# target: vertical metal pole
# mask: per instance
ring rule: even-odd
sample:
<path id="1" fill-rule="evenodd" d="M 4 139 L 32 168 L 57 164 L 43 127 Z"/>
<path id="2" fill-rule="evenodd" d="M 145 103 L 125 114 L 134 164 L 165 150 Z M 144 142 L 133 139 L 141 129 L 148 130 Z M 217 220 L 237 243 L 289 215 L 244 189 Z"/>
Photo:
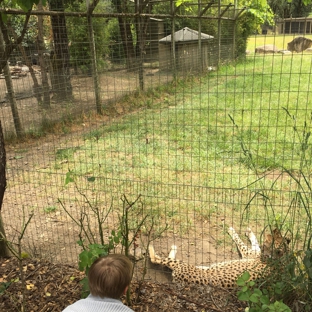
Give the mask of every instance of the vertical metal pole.
<path id="1" fill-rule="evenodd" d="M 202 37 L 201 39 L 202 30 L 201 13 L 201 0 L 198 0 L 198 67 L 200 74 L 203 70 L 203 63 L 202 46 Z"/>
<path id="2" fill-rule="evenodd" d="M 237 0 L 235 0 L 234 3 L 234 11 L 233 15 L 234 19 L 233 32 L 233 55 L 232 53 L 233 60 L 235 59 L 236 55 L 236 29 L 237 23 L 236 16 L 237 4 Z"/>
<path id="3" fill-rule="evenodd" d="M 174 80 L 176 77 L 176 54 L 175 35 L 175 11 L 174 0 L 170 0 L 171 8 L 172 23 L 171 36 L 171 54 L 173 74 Z"/>
<path id="4" fill-rule="evenodd" d="M 307 23 L 307 17 L 305 18 L 304 27 L 304 37 L 306 35 Z"/>
<path id="5" fill-rule="evenodd" d="M 220 18 L 221 14 L 221 0 L 218 0 L 218 66 L 219 66 L 221 59 L 221 16 Z"/>
<path id="6" fill-rule="evenodd" d="M 292 32 L 292 16 L 289 23 L 289 34 L 293 33 Z"/>

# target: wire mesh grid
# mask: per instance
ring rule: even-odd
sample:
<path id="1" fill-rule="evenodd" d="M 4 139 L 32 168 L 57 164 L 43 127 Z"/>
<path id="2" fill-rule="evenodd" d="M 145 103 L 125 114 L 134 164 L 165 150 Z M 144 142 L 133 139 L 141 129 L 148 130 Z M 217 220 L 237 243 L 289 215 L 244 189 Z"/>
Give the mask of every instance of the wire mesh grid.
<path id="1" fill-rule="evenodd" d="M 258 35 L 249 39 L 248 44 L 250 51 L 241 62 L 232 63 L 235 53 L 235 19 L 212 21 L 206 25 L 207 33 L 198 31 L 199 22 L 186 17 L 175 18 L 174 26 L 156 17 L 146 24 L 150 30 L 143 56 L 136 45 L 135 62 L 125 58 L 125 44 L 119 34 L 111 35 L 118 25 L 118 17 L 93 17 L 93 30 L 95 38 L 96 72 L 94 66 L 89 39 L 87 18 L 68 16 L 67 21 L 67 46 L 70 57 L 69 80 L 65 77 L 49 88 L 50 108 L 36 101 L 33 77 L 18 64 L 11 67 L 11 75 L 16 67 L 22 68 L 12 83 L 22 128 L 30 139 L 25 142 L 7 144 L 7 188 L 2 212 L 6 233 L 13 242 L 30 215 L 34 214 L 26 230 L 23 247 L 29 254 L 59 262 L 76 263 L 81 249 L 76 240 L 100 242 L 101 231 L 106 242 L 112 237 L 112 230 L 119 230 L 124 204 L 140 199 L 131 207 L 128 218 L 130 233 L 136 233 L 132 253 L 145 254 L 148 243 L 152 243 L 159 254 L 167 256 L 173 243 L 178 247 L 177 257 L 191 264 L 206 265 L 238 257 L 234 246 L 227 234 L 227 226 L 232 226 L 242 233 L 249 225 L 260 239 L 266 226 L 281 226 L 292 233 L 298 247 L 305 243 L 309 207 L 305 207 L 306 202 L 298 200 L 298 190 L 309 197 L 310 188 L 311 146 L 309 142 L 311 117 L 310 106 L 310 87 L 311 57 L 308 51 L 296 54 L 286 53 L 287 43 L 293 39 L 293 35 Z M 40 87 L 43 88 L 43 70 L 50 84 L 59 61 L 51 51 L 28 48 L 29 55 Z M 0 116 L 5 134 L 9 140 L 16 131 L 9 96 L 3 97 Z M 59 98 L 57 88 L 66 82 L 72 87 L 70 97 Z M 23 60 L 19 51 L 10 58 L 11 64 Z M 175 42 L 169 37 L 177 33 L 188 39 Z M 46 68 L 38 67 L 39 57 L 46 58 Z M 256 47 L 265 46 L 274 50 L 254 52 Z M 6 82 L 4 78 L 0 82 L 3 96 L 7 88 Z M 96 113 L 100 100 L 101 114 Z M 163 279 L 162 273 L 152 278 Z M 42 135 L 53 128 L 52 134 Z M 99 218 L 102 224 L 99 232 Z"/>

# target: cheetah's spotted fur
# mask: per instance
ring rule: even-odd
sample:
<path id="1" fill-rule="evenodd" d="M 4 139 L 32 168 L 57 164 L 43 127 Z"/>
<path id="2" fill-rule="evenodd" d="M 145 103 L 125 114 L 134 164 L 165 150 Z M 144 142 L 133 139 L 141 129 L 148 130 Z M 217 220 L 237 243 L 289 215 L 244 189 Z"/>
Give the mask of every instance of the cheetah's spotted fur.
<path id="1" fill-rule="evenodd" d="M 164 265 L 172 270 L 173 281 L 177 281 L 205 285 L 220 286 L 226 288 L 235 288 L 237 279 L 243 272 L 248 271 L 252 280 L 265 275 L 269 272 L 265 259 L 269 257 L 273 257 L 274 249 L 280 250 L 285 244 L 285 239 L 283 238 L 278 230 L 274 230 L 272 235 L 268 235 L 261 249 L 253 232 L 249 228 L 246 233 L 251 243 L 251 248 L 249 249 L 243 242 L 233 228 L 230 227 L 228 232 L 236 244 L 243 259 L 222 262 L 213 264 L 207 267 L 197 267 L 175 259 L 176 251 L 177 250 L 176 246 L 172 246 L 171 250 L 167 258 L 162 258 L 155 254 L 153 246 L 150 246 L 149 250 L 151 262 L 154 263 Z"/>

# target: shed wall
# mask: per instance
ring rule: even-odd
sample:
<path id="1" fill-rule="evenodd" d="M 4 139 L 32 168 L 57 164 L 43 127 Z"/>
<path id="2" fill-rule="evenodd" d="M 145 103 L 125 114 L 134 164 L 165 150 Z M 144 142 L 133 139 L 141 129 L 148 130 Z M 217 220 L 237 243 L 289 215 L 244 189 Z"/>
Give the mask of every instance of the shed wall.
<path id="1" fill-rule="evenodd" d="M 198 41 L 194 42 L 180 43 L 176 43 L 176 69 L 181 72 L 197 72 L 202 70 L 206 70 L 210 66 L 217 66 L 219 60 L 218 45 L 218 41 L 214 39 L 202 43 L 202 55 L 201 64 L 200 61 L 198 46 Z M 159 43 L 159 66 L 161 71 L 169 70 L 173 70 L 173 58 L 171 48 L 171 43 Z M 233 44 L 225 43 L 221 43 L 220 50 L 220 61 L 225 61 L 233 59 L 233 51 L 234 47 Z"/>

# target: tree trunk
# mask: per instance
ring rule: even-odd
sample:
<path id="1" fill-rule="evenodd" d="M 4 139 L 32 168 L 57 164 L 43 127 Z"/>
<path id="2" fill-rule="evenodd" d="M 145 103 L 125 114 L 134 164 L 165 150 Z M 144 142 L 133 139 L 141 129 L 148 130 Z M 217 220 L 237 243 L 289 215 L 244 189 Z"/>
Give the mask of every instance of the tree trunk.
<path id="1" fill-rule="evenodd" d="M 43 20 L 43 16 L 39 15 L 38 18 L 38 37 L 37 35 L 38 52 L 39 64 L 41 68 L 42 90 L 43 88 L 43 108 L 48 109 L 50 108 L 50 89 L 47 72 L 46 68 L 47 68 L 46 60 L 44 56 L 44 49 L 45 51 L 44 42 Z M 42 5 L 42 1 L 40 1 L 37 7 L 38 10 L 42 11 L 43 9 Z"/>
<path id="2" fill-rule="evenodd" d="M 100 97 L 101 90 L 99 82 L 99 78 L 97 69 L 96 54 L 93 25 L 92 22 L 92 18 L 91 14 L 88 14 L 88 19 L 87 17 L 88 23 L 88 32 L 89 36 L 90 48 L 92 59 L 92 75 L 94 84 L 94 88 L 96 104 L 97 113 L 102 115 L 101 95 Z"/>
<path id="3" fill-rule="evenodd" d="M 26 53 L 25 48 L 24 48 L 21 43 L 19 46 L 19 49 L 24 60 L 24 62 L 29 69 L 30 74 L 32 78 L 34 84 L 33 87 L 34 96 L 35 96 L 39 105 L 40 105 L 42 101 L 41 98 L 40 86 L 37 78 L 33 68 L 32 69 L 32 64 L 31 59 Z M 16 35 L 14 32 L 14 37 L 16 37 Z"/>
<path id="4" fill-rule="evenodd" d="M 18 113 L 16 101 L 14 93 L 13 85 L 10 72 L 8 64 L 6 60 L 6 64 L 3 69 L 7 88 L 9 101 L 10 101 L 13 118 L 16 134 L 20 138 L 23 134 L 23 132 L 20 119 Z M 0 55 L 6 53 L 4 52 L 5 48 L 5 44 L 3 38 L 2 32 L 0 30 Z"/>
<path id="5" fill-rule="evenodd" d="M 60 14 L 56 16 L 51 16 L 51 22 L 53 34 L 54 46 L 54 50 L 51 54 L 51 78 L 52 90 L 56 99 L 61 100 L 72 100 L 72 88 L 70 80 L 70 66 L 69 43 L 67 33 L 66 22 L 65 15 Z M 64 11 L 63 2 L 62 0 L 50 0 L 49 2 L 51 11 Z"/>
<path id="6" fill-rule="evenodd" d="M 147 31 L 149 22 L 149 18 L 147 17 L 142 17 L 142 13 L 150 13 L 151 11 L 152 4 L 148 1 L 139 0 L 135 0 L 136 11 L 137 15 L 138 16 L 136 20 L 137 22 L 136 24 L 137 42 L 136 46 L 138 62 L 139 62 L 139 78 L 140 90 L 144 90 L 144 58 L 146 50 L 145 44 L 146 44 Z"/>
<path id="7" fill-rule="evenodd" d="M 122 40 L 123 49 L 125 54 L 127 65 L 128 70 L 132 70 L 135 68 L 136 60 L 135 52 L 132 35 L 131 30 L 131 25 L 130 20 L 125 17 L 118 16 L 118 20 L 120 33 Z M 117 0 L 116 3 L 116 8 L 118 13 L 128 13 L 127 4 L 126 5 L 126 0 Z"/>
<path id="8" fill-rule="evenodd" d="M 1 211 L 4 195 L 6 187 L 6 154 L 4 142 L 4 138 L 1 124 L 1 120 L 0 122 L 0 234 L 1 232 L 0 239 L 0 257 L 5 257 L 9 256 L 9 252 L 5 241 L 5 234 L 2 217 L 1 215 Z"/>
<path id="9" fill-rule="evenodd" d="M 16 133 L 17 137 L 22 137 L 23 135 L 23 131 L 21 123 L 19 116 L 15 94 L 12 81 L 9 65 L 7 64 L 3 70 L 5 78 L 6 85 L 8 94 L 8 98 L 10 103 L 13 119 Z"/>

